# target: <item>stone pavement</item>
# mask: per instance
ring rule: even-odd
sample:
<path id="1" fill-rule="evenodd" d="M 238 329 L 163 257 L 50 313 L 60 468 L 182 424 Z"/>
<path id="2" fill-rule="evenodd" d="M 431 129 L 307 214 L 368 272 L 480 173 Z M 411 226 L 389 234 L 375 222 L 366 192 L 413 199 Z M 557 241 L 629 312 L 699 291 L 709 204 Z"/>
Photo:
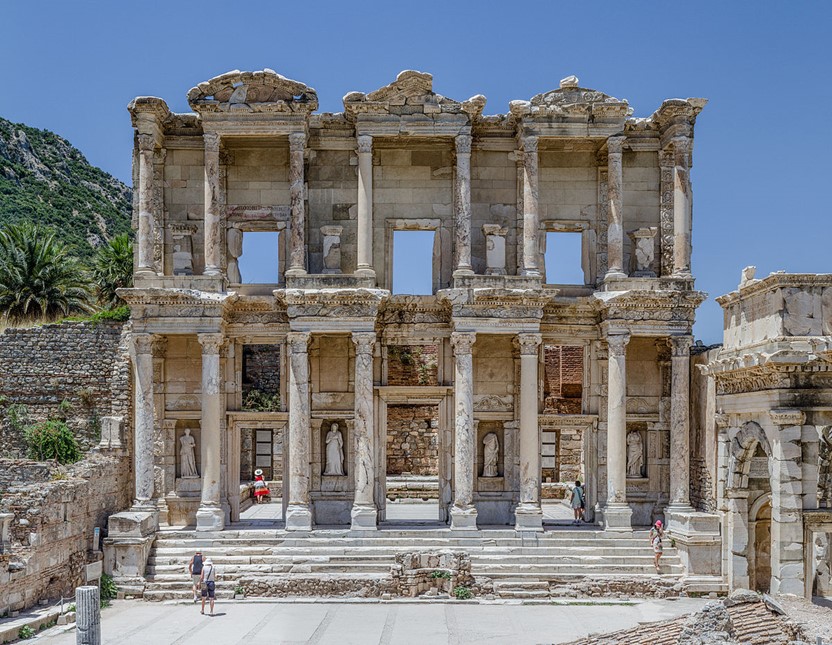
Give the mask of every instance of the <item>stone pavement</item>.
<path id="1" fill-rule="evenodd" d="M 567 642 L 594 632 L 624 629 L 641 623 L 668 619 L 700 609 L 707 601 L 700 599 L 685 598 L 676 600 L 655 600 L 614 605 L 522 605 L 517 602 L 504 602 L 491 604 L 410 602 L 217 602 L 215 617 L 200 615 L 198 605 L 119 601 L 102 613 L 103 643 L 135 645 L 183 645 L 209 642 L 213 645 L 237 644 L 260 645 L 304 643 L 348 645 L 385 644 L 510 644 L 514 645 Z M 71 645 L 75 643 L 75 632 L 56 633 L 57 627 L 38 640 L 46 645 Z"/>

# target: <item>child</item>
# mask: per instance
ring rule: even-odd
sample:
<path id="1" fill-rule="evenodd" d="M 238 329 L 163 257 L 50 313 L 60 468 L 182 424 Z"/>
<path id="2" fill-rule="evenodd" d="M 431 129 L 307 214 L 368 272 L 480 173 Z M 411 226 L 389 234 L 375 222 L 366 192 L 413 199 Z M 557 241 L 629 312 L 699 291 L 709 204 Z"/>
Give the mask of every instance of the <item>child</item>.
<path id="1" fill-rule="evenodd" d="M 254 494 L 256 503 L 260 504 L 265 502 L 264 498 L 270 494 L 263 476 L 263 472 L 260 468 L 255 471 L 255 487 Z"/>

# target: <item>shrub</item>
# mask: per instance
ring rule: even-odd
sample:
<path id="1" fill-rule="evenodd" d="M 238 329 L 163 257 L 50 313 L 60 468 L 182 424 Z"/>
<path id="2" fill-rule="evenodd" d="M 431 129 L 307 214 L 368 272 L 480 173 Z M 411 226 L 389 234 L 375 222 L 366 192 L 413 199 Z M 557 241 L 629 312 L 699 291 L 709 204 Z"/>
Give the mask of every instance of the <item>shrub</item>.
<path id="1" fill-rule="evenodd" d="M 244 410 L 264 412 L 274 412 L 280 410 L 280 394 L 271 395 L 256 389 L 253 389 L 245 395 L 242 406 Z"/>
<path id="2" fill-rule="evenodd" d="M 124 305 L 102 310 L 92 315 L 89 320 L 93 323 L 97 323 L 109 321 L 118 322 L 126 322 L 130 317 L 130 309 L 128 305 Z"/>
<path id="3" fill-rule="evenodd" d="M 100 584 L 100 605 L 102 609 L 110 606 L 112 600 L 116 598 L 118 593 L 117 587 L 112 577 L 105 573 L 101 575 Z"/>
<path id="4" fill-rule="evenodd" d="M 452 574 L 448 571 L 436 570 L 431 573 L 431 578 L 435 579 L 439 578 L 444 579 L 450 579 Z"/>
<path id="5" fill-rule="evenodd" d="M 69 464 L 80 460 L 82 455 L 77 440 L 65 422 L 58 420 L 51 420 L 29 426 L 24 429 L 24 437 L 27 444 L 29 457 L 39 461 L 54 460 L 62 464 Z"/>
<path id="6" fill-rule="evenodd" d="M 30 639 L 34 637 L 36 633 L 34 629 L 28 625 L 24 625 L 19 629 L 18 634 L 18 638 L 22 640 Z"/>
<path id="7" fill-rule="evenodd" d="M 473 593 L 471 589 L 466 586 L 458 585 L 460 586 L 455 587 L 453 591 L 454 596 L 459 600 L 465 600 L 473 598 Z"/>

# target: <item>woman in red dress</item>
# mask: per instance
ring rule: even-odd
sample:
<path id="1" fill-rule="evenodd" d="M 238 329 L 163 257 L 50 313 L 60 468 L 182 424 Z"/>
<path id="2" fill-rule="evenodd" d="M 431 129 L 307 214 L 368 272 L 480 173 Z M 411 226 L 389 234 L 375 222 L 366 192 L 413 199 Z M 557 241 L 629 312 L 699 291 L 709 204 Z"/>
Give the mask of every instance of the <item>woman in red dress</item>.
<path id="1" fill-rule="evenodd" d="M 264 498 L 270 494 L 263 476 L 263 472 L 260 468 L 255 471 L 254 495 L 256 503 L 264 503 L 265 499 Z"/>

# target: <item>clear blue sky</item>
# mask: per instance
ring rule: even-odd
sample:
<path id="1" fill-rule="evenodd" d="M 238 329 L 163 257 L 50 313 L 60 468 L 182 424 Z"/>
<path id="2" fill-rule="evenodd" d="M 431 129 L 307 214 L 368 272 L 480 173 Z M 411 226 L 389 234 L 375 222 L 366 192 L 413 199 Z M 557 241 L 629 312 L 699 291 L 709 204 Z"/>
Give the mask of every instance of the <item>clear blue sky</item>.
<path id="1" fill-rule="evenodd" d="M 832 214 L 828 197 L 832 143 L 832 2 L 544 2 L 515 4 L 503 2 L 237 2 L 229 0 L 115 2 L 4 0 L 0 12 L 0 116 L 57 132 L 79 147 L 90 161 L 129 183 L 132 136 L 126 105 L 136 94 L 162 96 L 174 111 L 187 111 L 186 91 L 195 84 L 227 70 L 271 68 L 318 89 L 321 111 L 341 111 L 341 97 L 350 90 L 371 91 L 391 81 L 402 68 L 432 72 L 435 91 L 460 100 L 481 92 L 489 98 L 485 113 L 505 112 L 510 99 L 524 99 L 556 87 L 560 78 L 576 73 L 582 84 L 630 101 L 637 116 L 648 116 L 667 97 L 706 97 L 711 100 L 697 123 L 694 174 L 694 269 L 698 287 L 712 296 L 700 309 L 695 333 L 707 343 L 721 341 L 722 314 L 712 298 L 736 288 L 742 267 L 755 263 L 760 276 L 779 269 L 795 272 L 832 272 Z"/>

